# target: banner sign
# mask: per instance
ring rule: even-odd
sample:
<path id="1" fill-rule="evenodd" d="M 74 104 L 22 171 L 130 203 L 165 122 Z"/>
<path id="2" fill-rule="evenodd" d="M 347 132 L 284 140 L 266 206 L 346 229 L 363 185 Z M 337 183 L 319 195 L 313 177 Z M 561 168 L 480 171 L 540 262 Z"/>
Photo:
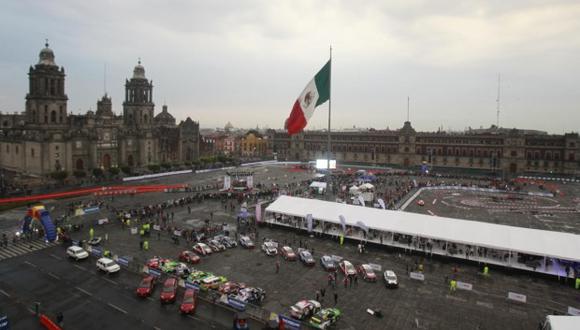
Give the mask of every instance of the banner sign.
<path id="1" fill-rule="evenodd" d="M 0 316 L 0 330 L 8 330 L 10 329 L 10 325 L 9 320 L 7 315 L 3 315 L 5 316 Z"/>
<path id="2" fill-rule="evenodd" d="M 527 298 L 526 295 L 521 294 L 512 292 L 508 292 L 508 296 L 507 298 L 511 300 L 523 303 L 526 303 Z"/>
<path id="3" fill-rule="evenodd" d="M 568 309 L 568 314 L 572 316 L 580 316 L 580 309 L 579 309 L 569 306 Z"/>
<path id="4" fill-rule="evenodd" d="M 229 190 L 231 187 L 231 179 L 229 175 L 225 175 L 224 178 L 223 185 L 223 189 L 225 190 Z"/>
<path id="5" fill-rule="evenodd" d="M 237 299 L 229 297 L 228 298 L 228 304 L 235 309 L 242 311 L 244 311 L 246 308 L 246 303 Z"/>
<path id="6" fill-rule="evenodd" d="M 160 225 L 153 225 L 153 230 L 160 231 L 161 229 Z"/>
<path id="7" fill-rule="evenodd" d="M 339 218 L 342 226 L 343 232 L 346 232 L 346 220 L 344 216 L 343 215 L 339 215 Z"/>
<path id="8" fill-rule="evenodd" d="M 103 225 L 109 223 L 109 219 L 108 218 L 105 218 L 97 220 L 97 224 L 99 225 Z"/>
<path id="9" fill-rule="evenodd" d="M 100 248 L 96 247 L 92 247 L 91 250 L 91 254 L 95 255 L 96 256 L 102 256 L 102 250 Z"/>
<path id="10" fill-rule="evenodd" d="M 193 289 L 194 291 L 199 292 L 200 288 L 200 286 L 198 284 L 187 281 L 185 283 L 185 288 Z"/>
<path id="11" fill-rule="evenodd" d="M 97 206 L 94 207 L 86 208 L 82 211 L 84 211 L 84 214 L 92 213 L 97 212 L 99 211 L 99 207 Z"/>
<path id="12" fill-rule="evenodd" d="M 159 270 L 151 268 L 149 268 L 148 271 L 149 275 L 156 276 L 154 277 L 159 277 L 161 276 L 161 272 Z"/>
<path id="13" fill-rule="evenodd" d="M 473 285 L 469 283 L 458 281 L 457 282 L 457 288 L 460 289 L 470 291 L 473 289 Z"/>
<path id="14" fill-rule="evenodd" d="M 413 279 L 421 281 L 424 281 L 424 275 L 423 273 L 415 272 L 410 272 L 410 278 Z"/>
<path id="15" fill-rule="evenodd" d="M 297 330 L 299 330 L 301 327 L 301 323 L 297 320 L 292 319 L 284 316 L 283 315 L 279 315 L 279 319 L 284 325 L 284 329 Z"/>
<path id="16" fill-rule="evenodd" d="M 119 257 L 118 259 L 117 257 L 117 263 L 119 263 L 119 264 L 127 267 L 129 263 L 129 260 L 123 257 Z"/>
<path id="17" fill-rule="evenodd" d="M 261 222 L 262 220 L 262 215 L 261 217 L 262 211 L 261 206 L 261 202 L 260 202 L 255 205 L 256 211 L 255 209 L 256 222 Z"/>
<path id="18" fill-rule="evenodd" d="M 368 265 L 375 271 L 381 272 L 382 270 L 382 266 L 378 264 L 369 263 Z"/>
<path id="19" fill-rule="evenodd" d="M 313 223 L 312 214 L 307 214 L 306 216 L 307 226 L 308 232 L 312 232 Z"/>

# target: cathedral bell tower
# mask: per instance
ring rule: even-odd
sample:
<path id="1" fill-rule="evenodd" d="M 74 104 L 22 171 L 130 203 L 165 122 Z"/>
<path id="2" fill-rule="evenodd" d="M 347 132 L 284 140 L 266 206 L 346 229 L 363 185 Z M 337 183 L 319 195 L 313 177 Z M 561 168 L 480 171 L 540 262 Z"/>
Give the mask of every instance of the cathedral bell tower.
<path id="1" fill-rule="evenodd" d="M 67 124 L 67 104 L 68 98 L 65 92 L 65 73 L 64 68 L 57 65 L 54 60 L 55 56 L 47 41 L 44 48 L 40 51 L 39 58 L 39 62 L 33 67 L 31 66 L 29 70 L 29 91 L 26 97 L 26 121 L 30 124 L 42 125 L 46 127 L 59 127 Z"/>
<path id="2" fill-rule="evenodd" d="M 150 128 L 153 122 L 154 104 L 152 101 L 152 81 L 148 81 L 145 75 L 145 70 L 139 59 L 138 65 L 134 67 L 133 76 L 130 80 L 126 80 L 125 89 L 125 100 L 123 104 L 123 115 L 125 125 L 140 128 Z"/>

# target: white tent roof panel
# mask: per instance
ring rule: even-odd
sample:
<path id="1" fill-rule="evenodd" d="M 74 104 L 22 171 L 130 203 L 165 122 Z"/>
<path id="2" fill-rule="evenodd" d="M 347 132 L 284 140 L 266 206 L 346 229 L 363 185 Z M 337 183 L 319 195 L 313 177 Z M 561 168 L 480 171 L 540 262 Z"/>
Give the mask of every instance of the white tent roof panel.
<path id="1" fill-rule="evenodd" d="M 361 221 L 368 227 L 375 230 L 393 232 L 442 240 L 459 243 L 519 252 L 542 256 L 556 257 L 568 260 L 580 261 L 580 235 L 575 234 L 510 226 L 412 213 L 364 207 L 325 201 L 287 196 L 280 196 L 277 200 L 268 206 L 266 211 L 301 217 L 311 213 L 315 219 L 340 225 L 339 215 L 343 215 L 346 219 L 347 225 L 356 226 L 356 221 Z"/>

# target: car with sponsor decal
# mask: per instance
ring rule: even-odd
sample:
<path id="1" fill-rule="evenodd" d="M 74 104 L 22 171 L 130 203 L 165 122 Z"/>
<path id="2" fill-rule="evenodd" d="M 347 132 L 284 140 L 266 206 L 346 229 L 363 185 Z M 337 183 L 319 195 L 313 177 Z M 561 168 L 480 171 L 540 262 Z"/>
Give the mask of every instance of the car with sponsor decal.
<path id="1" fill-rule="evenodd" d="M 425 204 L 424 200 L 419 200 L 416 202 L 418 206 L 424 206 Z"/>
<path id="2" fill-rule="evenodd" d="M 262 245 L 262 251 L 263 251 L 269 256 L 273 256 L 277 255 L 278 251 L 278 245 L 276 242 L 272 241 L 265 241 Z"/>
<path id="3" fill-rule="evenodd" d="M 305 249 L 300 249 L 299 252 L 299 258 L 302 263 L 307 266 L 314 266 L 315 264 L 315 260 L 312 255 L 311 252 Z"/>
<path id="4" fill-rule="evenodd" d="M 170 303 L 175 302 L 178 283 L 177 279 L 173 277 L 169 277 L 171 278 L 166 279 L 163 285 L 163 287 L 160 294 L 160 299 L 161 303 Z"/>
<path id="5" fill-rule="evenodd" d="M 196 297 L 194 289 L 189 288 L 185 290 L 180 306 L 180 312 L 183 314 L 194 314 L 197 306 L 196 301 Z"/>
<path id="6" fill-rule="evenodd" d="M 356 275 L 356 270 L 354 266 L 349 261 L 345 260 L 344 260 L 339 263 L 339 266 L 341 270 L 345 276 L 349 276 Z"/>
<path id="7" fill-rule="evenodd" d="M 207 241 L 207 245 L 211 248 L 213 252 L 218 252 L 225 251 L 226 249 L 225 245 L 215 239 L 214 239 Z"/>
<path id="8" fill-rule="evenodd" d="M 186 251 L 183 251 L 179 254 L 178 259 L 180 261 L 192 264 L 196 264 L 200 262 L 201 260 L 201 258 L 196 254 L 192 251 L 188 250 L 184 250 Z"/>
<path id="9" fill-rule="evenodd" d="M 159 268 L 164 272 L 170 274 L 174 274 L 179 276 L 183 276 L 187 277 L 189 275 L 190 271 L 188 267 L 185 263 L 181 262 L 174 261 L 170 261 L 165 263 Z"/>
<path id="10" fill-rule="evenodd" d="M 209 272 L 202 271 L 198 270 L 193 270 L 195 271 L 191 272 L 187 279 L 190 282 L 194 283 L 198 283 L 203 279 L 210 276 L 213 276 L 213 273 Z"/>
<path id="11" fill-rule="evenodd" d="M 157 279 L 156 277 L 149 275 L 143 278 L 140 283 L 136 290 L 136 292 L 137 296 L 145 298 L 145 297 L 149 297 L 152 293 L 155 287 Z"/>
<path id="12" fill-rule="evenodd" d="M 148 268 L 159 269 L 160 269 L 162 265 L 163 265 L 167 262 L 168 262 L 172 261 L 169 259 L 158 257 L 154 257 L 150 259 L 149 259 L 146 264 Z"/>
<path id="13" fill-rule="evenodd" d="M 218 289 L 220 285 L 227 282 L 227 278 L 223 276 L 218 276 L 212 275 L 214 276 L 209 276 L 204 278 L 199 281 L 200 288 L 205 291 L 210 289 L 214 290 Z"/>
<path id="14" fill-rule="evenodd" d="M 320 262 L 323 268 L 327 271 L 332 271 L 336 270 L 336 264 L 335 259 L 328 255 L 324 255 L 320 258 Z"/>
<path id="15" fill-rule="evenodd" d="M 362 277 L 365 281 L 372 282 L 376 282 L 376 275 L 372 267 L 368 264 L 362 264 L 358 266 L 357 267 L 357 271 Z"/>
<path id="16" fill-rule="evenodd" d="M 391 288 L 395 288 L 398 287 L 398 280 L 397 276 L 394 271 L 390 270 L 386 270 L 383 275 L 383 278 L 386 286 Z"/>
<path id="17" fill-rule="evenodd" d="M 314 314 L 310 319 L 309 324 L 313 327 L 319 329 L 327 329 L 333 325 L 337 322 L 341 315 L 341 311 L 336 308 L 325 308 Z"/>
<path id="18" fill-rule="evenodd" d="M 235 240 L 228 236 L 220 236 L 215 238 L 227 248 L 232 248 L 237 247 L 237 243 Z"/>
<path id="19" fill-rule="evenodd" d="M 241 246 L 248 249 L 253 249 L 255 246 L 254 242 L 247 236 L 241 236 L 239 240 Z"/>
<path id="20" fill-rule="evenodd" d="M 321 307 L 320 301 L 312 300 L 301 300 L 294 305 L 290 307 L 290 315 L 294 318 L 301 320 L 303 320 L 311 316 L 320 311 Z"/>
<path id="21" fill-rule="evenodd" d="M 238 290 L 237 294 L 229 295 L 238 300 L 248 303 L 259 305 L 262 303 L 266 296 L 266 292 L 264 289 L 257 287 L 248 287 Z"/>
<path id="22" fill-rule="evenodd" d="M 281 255 L 285 260 L 290 261 L 295 261 L 296 259 L 296 255 L 292 248 L 288 246 L 284 246 L 279 249 L 280 256 Z"/>
<path id="23" fill-rule="evenodd" d="M 223 294 L 236 294 L 240 291 L 239 290 L 244 288 L 247 286 L 243 283 L 241 283 L 230 281 L 227 282 L 222 284 L 221 284 L 219 288 L 219 292 Z"/>
<path id="24" fill-rule="evenodd" d="M 193 246 L 193 250 L 200 255 L 207 256 L 205 255 L 209 255 L 213 253 L 212 249 L 206 244 L 204 243 L 197 243 Z"/>
<path id="25" fill-rule="evenodd" d="M 68 257 L 73 259 L 77 261 L 80 260 L 87 259 L 89 256 L 88 252 L 82 248 L 78 246 L 72 245 L 67 248 L 66 253 Z"/>

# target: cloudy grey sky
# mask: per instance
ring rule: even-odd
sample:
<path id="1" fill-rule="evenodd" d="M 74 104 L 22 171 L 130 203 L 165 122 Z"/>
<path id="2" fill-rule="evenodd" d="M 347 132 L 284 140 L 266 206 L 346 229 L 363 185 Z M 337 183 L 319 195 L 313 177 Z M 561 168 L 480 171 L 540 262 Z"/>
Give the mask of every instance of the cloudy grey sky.
<path id="1" fill-rule="evenodd" d="M 542 129 L 552 132 L 578 131 L 580 124 L 580 1 L 430 0 L 371 1 L 240 1 L 211 0 L 151 1 L 5 0 L 0 3 L 0 111 L 23 111 L 28 67 L 36 63 L 45 38 L 49 39 L 58 64 L 66 68 L 69 110 L 76 113 L 96 108 L 96 100 L 104 93 L 103 70 L 107 65 L 107 91 L 113 98 L 115 112 L 120 113 L 124 94 L 124 79 L 131 76 L 137 58 L 141 57 L 148 78 L 153 80 L 157 113 L 165 99 L 171 112 L 179 119 L 190 116 L 204 127 L 222 127 L 229 120 L 237 127 L 262 127 L 281 128 L 295 99 L 315 73 L 328 59 L 329 45 L 333 44 L 332 96 L 333 128 L 352 127 L 399 128 L 406 117 L 407 95 L 411 98 L 411 122 L 419 130 L 436 130 L 439 126 L 460 130 L 469 127 L 489 126 L 496 121 L 497 74 L 502 74 L 501 126 Z M 327 105 L 317 109 L 309 128 L 323 128 L 327 119 Z"/>

